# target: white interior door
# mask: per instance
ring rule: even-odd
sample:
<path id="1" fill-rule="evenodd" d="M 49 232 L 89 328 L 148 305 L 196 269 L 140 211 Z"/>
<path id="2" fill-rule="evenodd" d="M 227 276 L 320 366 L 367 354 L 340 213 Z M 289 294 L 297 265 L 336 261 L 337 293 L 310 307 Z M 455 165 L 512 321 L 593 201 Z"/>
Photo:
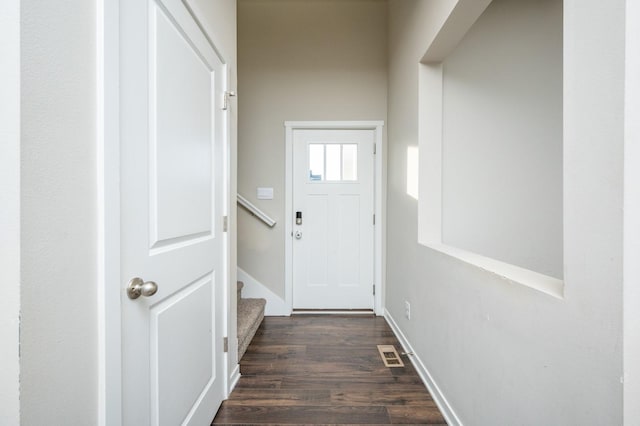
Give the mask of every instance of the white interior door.
<path id="1" fill-rule="evenodd" d="M 373 177 L 375 132 L 371 130 L 321 130 L 294 129 L 293 137 L 293 309 L 372 309 L 374 300 L 373 292 L 374 278 L 374 181 Z"/>
<path id="2" fill-rule="evenodd" d="M 222 234 L 223 198 L 223 146 L 226 142 L 226 118 L 221 108 L 226 81 L 226 69 L 210 43 L 180 0 L 128 0 L 120 2 L 120 56 L 121 196 L 121 266 L 123 287 L 134 277 L 157 283 L 157 293 L 132 300 L 123 290 L 121 306 L 122 318 L 122 393 L 123 425 L 209 425 L 224 396 L 225 367 L 223 343 L 225 304 L 224 239 Z M 151 292 L 152 284 L 147 284 L 145 290 Z"/>

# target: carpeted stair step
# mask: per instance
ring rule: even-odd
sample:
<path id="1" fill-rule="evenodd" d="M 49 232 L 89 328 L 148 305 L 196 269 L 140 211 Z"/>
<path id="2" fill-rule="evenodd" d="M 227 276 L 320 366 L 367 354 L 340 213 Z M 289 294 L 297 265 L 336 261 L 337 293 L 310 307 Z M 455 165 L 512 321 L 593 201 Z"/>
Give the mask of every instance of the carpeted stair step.
<path id="1" fill-rule="evenodd" d="M 266 299 L 250 298 L 242 299 L 241 294 L 244 284 L 242 281 L 237 281 L 237 323 L 238 345 L 238 360 L 241 359 L 249 345 L 261 323 L 264 317 L 264 312 L 266 303 Z"/>
<path id="2" fill-rule="evenodd" d="M 261 323 L 264 317 L 264 312 L 266 303 L 266 299 L 256 298 L 242 298 L 238 300 L 237 317 L 238 351 L 238 361 L 242 358 Z"/>

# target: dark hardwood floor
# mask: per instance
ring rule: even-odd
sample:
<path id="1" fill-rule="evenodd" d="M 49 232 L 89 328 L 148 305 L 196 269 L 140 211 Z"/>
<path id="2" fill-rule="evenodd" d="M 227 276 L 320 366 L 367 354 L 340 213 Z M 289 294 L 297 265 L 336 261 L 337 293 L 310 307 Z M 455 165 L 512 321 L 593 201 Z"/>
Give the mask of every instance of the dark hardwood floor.
<path id="1" fill-rule="evenodd" d="M 405 366 L 401 368 L 389 368 L 384 366 L 376 345 L 383 344 L 395 345 L 399 353 L 403 350 L 383 317 L 369 315 L 297 315 L 290 317 L 267 317 L 261 325 L 241 362 L 241 379 L 228 400 L 224 402 L 212 424 L 270 424 L 274 425 L 307 424 L 365 424 L 369 425 L 392 424 L 420 424 L 443 425 L 445 421 L 406 355 L 401 355 Z"/>

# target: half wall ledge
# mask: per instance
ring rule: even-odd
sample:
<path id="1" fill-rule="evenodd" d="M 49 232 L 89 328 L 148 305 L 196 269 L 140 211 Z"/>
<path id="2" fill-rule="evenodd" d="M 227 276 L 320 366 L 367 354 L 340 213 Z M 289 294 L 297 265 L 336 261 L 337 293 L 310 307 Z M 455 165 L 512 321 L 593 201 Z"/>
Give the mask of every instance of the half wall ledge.
<path id="1" fill-rule="evenodd" d="M 507 281 L 525 286 L 549 295 L 560 300 L 564 300 L 564 281 L 559 279 L 524 268 L 458 248 L 439 243 L 425 242 L 419 242 L 426 247 L 464 262 L 497 276 Z"/>

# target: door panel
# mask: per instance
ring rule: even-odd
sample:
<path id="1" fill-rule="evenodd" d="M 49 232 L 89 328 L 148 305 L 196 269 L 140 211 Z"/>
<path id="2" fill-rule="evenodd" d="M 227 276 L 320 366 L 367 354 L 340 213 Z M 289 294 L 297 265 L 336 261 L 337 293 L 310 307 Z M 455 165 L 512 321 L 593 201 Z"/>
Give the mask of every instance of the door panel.
<path id="1" fill-rule="evenodd" d="M 210 332 L 211 314 L 215 306 L 214 293 L 215 285 L 211 273 L 190 285 L 186 286 L 179 292 L 150 309 L 151 333 L 151 347 L 158 349 L 151 351 L 152 390 L 152 413 L 158 415 L 158 420 L 162 419 L 164 424 L 178 425 L 195 404 L 198 398 L 216 377 L 211 360 L 215 355 L 212 351 L 214 343 Z"/>
<path id="2" fill-rule="evenodd" d="M 127 0 L 120 3 L 121 21 L 121 93 L 121 281 L 126 284 L 133 276 L 157 282 L 157 293 L 132 300 L 122 293 L 122 340 L 123 425 L 203 425 L 211 422 L 224 396 L 224 358 L 223 347 L 225 300 L 222 225 L 223 153 L 226 119 L 221 105 L 225 88 L 224 65 L 182 2 L 178 0 Z"/>
<path id="3" fill-rule="evenodd" d="M 211 184 L 212 134 L 212 90 L 215 84 L 215 72 L 208 66 L 161 9 L 155 7 L 151 24 L 150 81 L 150 105 L 152 122 L 150 128 L 152 188 L 152 229 L 156 230 L 152 243 L 165 242 L 171 239 L 211 235 L 212 216 L 211 212 L 213 189 Z"/>
<path id="4" fill-rule="evenodd" d="M 337 283 L 339 287 L 348 286 L 354 287 L 359 285 L 360 273 L 360 228 L 359 223 L 360 219 L 359 215 L 360 211 L 360 194 L 350 195 L 341 195 L 337 197 L 337 216 L 338 236 L 336 265 L 337 263 Z"/>
<path id="5" fill-rule="evenodd" d="M 373 130 L 294 130 L 293 141 L 293 202 L 294 212 L 302 212 L 302 224 L 292 224 L 294 234 L 301 233 L 301 238 L 294 237 L 293 252 L 293 309 L 373 309 L 373 257 L 374 253 L 373 202 L 373 154 L 374 134 Z"/>
<path id="6" fill-rule="evenodd" d="M 329 255 L 328 210 L 328 198 L 325 194 L 319 195 L 314 194 L 307 197 L 307 206 L 305 218 L 306 223 L 305 230 L 304 239 L 299 241 L 300 245 L 309 245 L 310 258 L 307 262 L 307 285 L 317 287 L 326 287 L 329 281 L 328 270 Z"/>

